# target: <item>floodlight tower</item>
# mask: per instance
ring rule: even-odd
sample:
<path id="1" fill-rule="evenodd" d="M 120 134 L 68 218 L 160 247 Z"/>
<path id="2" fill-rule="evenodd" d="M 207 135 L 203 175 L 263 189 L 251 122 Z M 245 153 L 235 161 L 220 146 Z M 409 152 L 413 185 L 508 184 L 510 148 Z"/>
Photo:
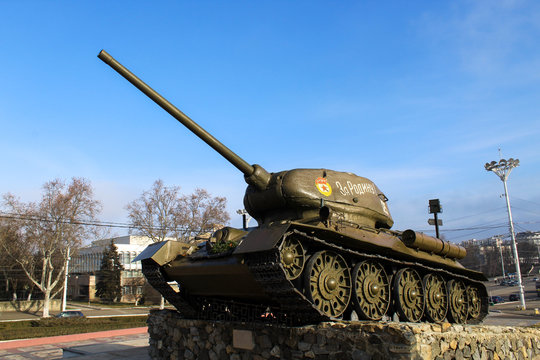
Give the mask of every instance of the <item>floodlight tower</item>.
<path id="1" fill-rule="evenodd" d="M 519 166 L 519 159 L 508 158 L 508 160 L 500 159 L 499 162 L 494 161 L 485 164 L 485 170 L 494 172 L 502 181 L 504 185 L 505 196 L 509 221 L 509 228 L 512 241 L 512 245 L 514 256 L 516 271 L 518 278 L 520 293 L 521 306 L 524 311 L 526 309 L 523 286 L 520 269 L 518 253 L 515 236 L 510 204 L 507 186 L 507 180 L 509 175 L 513 168 Z"/>

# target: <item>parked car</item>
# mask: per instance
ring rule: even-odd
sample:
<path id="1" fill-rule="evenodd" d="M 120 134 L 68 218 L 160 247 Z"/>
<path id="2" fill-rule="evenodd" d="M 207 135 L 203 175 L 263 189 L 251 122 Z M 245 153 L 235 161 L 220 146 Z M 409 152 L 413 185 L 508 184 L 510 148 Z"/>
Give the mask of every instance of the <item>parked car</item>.
<path id="1" fill-rule="evenodd" d="M 504 299 L 500 296 L 490 296 L 489 300 L 490 304 L 496 304 L 504 302 Z"/>
<path id="2" fill-rule="evenodd" d="M 83 313 L 80 311 L 71 310 L 69 311 L 65 311 L 61 312 L 54 317 L 58 318 L 83 318 L 85 317 Z"/>
<path id="3" fill-rule="evenodd" d="M 509 297 L 509 301 L 515 301 L 519 300 L 520 296 L 519 298 L 519 294 L 510 294 Z"/>

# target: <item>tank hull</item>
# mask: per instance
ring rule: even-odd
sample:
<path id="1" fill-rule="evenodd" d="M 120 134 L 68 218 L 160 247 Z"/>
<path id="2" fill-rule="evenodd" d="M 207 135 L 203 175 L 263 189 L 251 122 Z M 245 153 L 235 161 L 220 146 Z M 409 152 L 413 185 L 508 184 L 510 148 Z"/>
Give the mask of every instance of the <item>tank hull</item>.
<path id="1" fill-rule="evenodd" d="M 160 265 L 152 260 L 153 254 L 147 254 L 143 262 L 143 273 L 155 273 L 157 268 L 163 279 L 148 280 L 158 291 L 168 293 L 168 299 L 185 317 L 202 318 L 218 318 L 246 321 L 272 321 L 293 324 L 308 324 L 340 318 L 356 318 L 374 320 L 397 318 L 407 321 L 478 323 L 487 315 L 487 292 L 482 282 L 487 280 L 482 273 L 466 269 L 455 260 L 408 247 L 401 241 L 399 232 L 366 228 L 351 228 L 331 229 L 318 225 L 310 225 L 294 222 L 284 222 L 250 231 L 233 251 L 220 254 L 208 254 L 204 248 L 189 255 L 181 253 L 170 255 L 170 260 Z M 180 292 L 170 293 L 168 281 L 177 281 Z"/>

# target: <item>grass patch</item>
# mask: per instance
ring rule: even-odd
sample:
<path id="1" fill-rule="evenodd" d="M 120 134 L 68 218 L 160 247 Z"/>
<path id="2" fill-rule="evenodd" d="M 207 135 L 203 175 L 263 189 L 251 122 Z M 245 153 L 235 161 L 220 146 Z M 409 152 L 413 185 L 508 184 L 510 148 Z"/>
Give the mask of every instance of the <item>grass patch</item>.
<path id="1" fill-rule="evenodd" d="M 74 334 L 139 327 L 146 327 L 147 316 L 127 316 L 125 317 L 93 318 L 66 318 L 62 319 L 52 318 L 46 318 L 38 320 L 11 322 L 4 322 L 0 323 L 0 340 L 7 340 L 33 338 Z"/>

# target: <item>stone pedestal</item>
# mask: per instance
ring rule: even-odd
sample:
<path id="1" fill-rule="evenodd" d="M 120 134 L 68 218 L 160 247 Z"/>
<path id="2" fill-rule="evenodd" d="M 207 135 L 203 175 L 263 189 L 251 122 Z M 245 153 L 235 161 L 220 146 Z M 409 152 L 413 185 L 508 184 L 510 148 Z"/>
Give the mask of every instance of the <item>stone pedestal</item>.
<path id="1" fill-rule="evenodd" d="M 485 326 L 438 324 L 428 324 L 364 322 L 329 322 L 311 326 L 293 327 L 248 323 L 220 322 L 182 319 L 177 312 L 170 310 L 156 310 L 151 312 L 148 322 L 150 337 L 150 355 L 152 359 L 189 359 L 214 360 L 229 359 L 233 360 L 256 359 L 352 359 L 356 360 L 383 359 L 540 359 L 540 329 Z"/>

